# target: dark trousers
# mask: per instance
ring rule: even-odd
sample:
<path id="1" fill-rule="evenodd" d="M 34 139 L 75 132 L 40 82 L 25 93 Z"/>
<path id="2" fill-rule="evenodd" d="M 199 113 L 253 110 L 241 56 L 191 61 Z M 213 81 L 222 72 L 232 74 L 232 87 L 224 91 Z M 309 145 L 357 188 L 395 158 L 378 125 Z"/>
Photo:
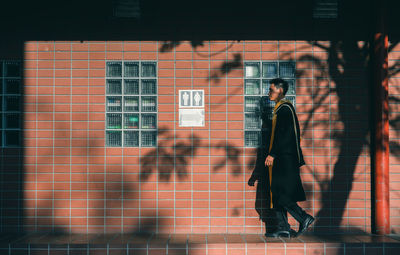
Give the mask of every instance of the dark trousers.
<path id="1" fill-rule="evenodd" d="M 290 202 L 292 203 L 284 204 L 279 204 L 274 206 L 275 212 L 276 210 L 277 224 L 277 228 L 281 230 L 289 230 L 290 226 L 288 222 L 287 213 L 291 214 L 299 223 L 303 223 L 305 220 L 308 214 L 295 202 Z"/>

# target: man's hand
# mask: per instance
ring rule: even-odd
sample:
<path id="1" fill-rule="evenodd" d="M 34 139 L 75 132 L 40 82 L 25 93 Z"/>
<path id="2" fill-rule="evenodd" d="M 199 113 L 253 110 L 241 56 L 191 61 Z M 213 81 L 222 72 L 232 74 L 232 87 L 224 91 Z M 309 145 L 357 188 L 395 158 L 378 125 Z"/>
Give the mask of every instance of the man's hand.
<path id="1" fill-rule="evenodd" d="M 255 182 L 257 179 L 257 177 L 253 175 L 249 178 L 248 183 L 249 186 L 254 186 Z"/>
<path id="2" fill-rule="evenodd" d="M 265 161 L 265 165 L 268 166 L 272 166 L 273 165 L 274 157 L 273 157 L 270 155 L 268 155 Z"/>

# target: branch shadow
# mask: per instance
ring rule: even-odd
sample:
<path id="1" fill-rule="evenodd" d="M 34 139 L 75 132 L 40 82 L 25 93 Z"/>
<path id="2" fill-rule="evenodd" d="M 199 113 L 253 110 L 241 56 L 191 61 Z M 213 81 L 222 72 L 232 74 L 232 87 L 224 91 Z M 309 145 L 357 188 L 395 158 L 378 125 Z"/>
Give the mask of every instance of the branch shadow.
<path id="1" fill-rule="evenodd" d="M 232 174 L 235 176 L 239 175 L 241 171 L 240 163 L 239 159 L 241 155 L 241 150 L 227 141 L 221 141 L 215 144 L 204 142 L 202 140 L 198 135 L 191 134 L 186 137 L 179 136 L 168 130 L 164 127 L 160 127 L 158 132 L 162 138 L 157 147 L 149 150 L 146 154 L 142 155 L 141 162 L 140 180 L 144 182 L 148 181 L 152 174 L 157 174 L 159 180 L 166 182 L 170 182 L 174 174 L 179 181 L 185 180 L 189 174 L 189 169 L 192 162 L 196 157 L 199 149 L 213 149 L 217 151 L 220 151 L 226 155 L 224 156 L 213 164 L 213 172 L 217 172 L 227 165 L 231 165 Z M 158 162 L 155 157 L 157 154 Z M 171 145 L 171 141 L 175 141 Z"/>
<path id="2" fill-rule="evenodd" d="M 223 77 L 234 69 L 240 68 L 243 67 L 243 63 L 241 54 L 239 53 L 233 54 L 234 58 L 233 60 L 226 61 L 220 66 L 218 70 L 215 70 L 213 71 L 208 79 L 209 81 L 211 80 L 215 80 L 216 83 L 219 83 L 221 77 Z"/>

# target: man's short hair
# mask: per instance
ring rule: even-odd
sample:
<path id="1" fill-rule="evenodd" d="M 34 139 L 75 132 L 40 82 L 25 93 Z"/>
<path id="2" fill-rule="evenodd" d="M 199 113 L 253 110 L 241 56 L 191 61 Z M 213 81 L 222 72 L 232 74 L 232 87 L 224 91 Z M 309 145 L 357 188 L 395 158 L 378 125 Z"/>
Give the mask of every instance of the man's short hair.
<path id="1" fill-rule="evenodd" d="M 280 78 L 277 78 L 270 80 L 270 84 L 275 84 L 273 85 L 277 88 L 282 88 L 283 90 L 283 95 L 287 95 L 286 94 L 288 90 L 288 82 Z"/>

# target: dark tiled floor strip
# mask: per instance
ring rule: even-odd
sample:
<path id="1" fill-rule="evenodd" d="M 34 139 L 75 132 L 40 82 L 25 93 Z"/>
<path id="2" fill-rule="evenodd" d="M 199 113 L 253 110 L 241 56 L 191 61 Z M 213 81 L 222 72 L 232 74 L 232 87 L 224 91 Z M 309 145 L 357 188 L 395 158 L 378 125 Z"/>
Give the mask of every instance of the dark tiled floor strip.
<path id="1" fill-rule="evenodd" d="M 263 235 L 255 234 L 157 234 L 159 235 L 151 234 L 62 234 L 40 233 L 32 233 L 24 235 L 6 234 L 0 235 L 0 243 L 15 244 L 128 244 L 126 243 L 139 244 L 185 243 L 194 244 L 225 243 L 387 243 L 400 244 L 400 236 L 396 235 L 383 236 L 379 235 L 314 235 L 306 234 L 296 238 L 267 238 Z"/>
<path id="2" fill-rule="evenodd" d="M 392 254 L 400 255 L 400 236 L 354 235 L 314 235 L 306 234 L 296 238 L 266 238 L 262 235 L 254 234 L 148 234 L 67 234 L 33 233 L 24 235 L 5 234 L 0 236 L 0 255 L 7 254 L 11 255 L 18 254 L 36 255 L 65 254 L 69 255 L 82 254 L 108 255 L 131 254 L 190 254 L 197 255 L 204 254 L 208 255 L 219 254 L 305 254 L 349 254 L 353 255 L 360 254 L 383 254 L 388 255 Z"/>

